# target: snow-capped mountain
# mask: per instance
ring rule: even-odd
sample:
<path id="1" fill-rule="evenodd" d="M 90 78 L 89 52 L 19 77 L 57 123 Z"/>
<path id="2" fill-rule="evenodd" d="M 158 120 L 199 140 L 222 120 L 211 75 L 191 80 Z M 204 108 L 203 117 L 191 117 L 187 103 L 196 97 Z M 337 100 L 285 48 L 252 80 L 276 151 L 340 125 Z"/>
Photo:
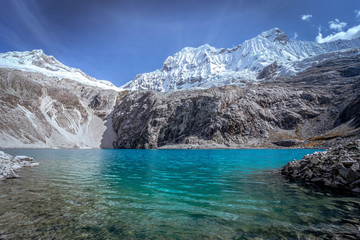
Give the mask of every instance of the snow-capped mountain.
<path id="1" fill-rule="evenodd" d="M 277 28 L 262 33 L 256 37 L 246 41 L 234 48 L 228 49 L 217 49 L 206 44 L 197 48 L 186 47 L 174 55 L 167 58 L 163 64 L 163 68 L 147 73 L 137 75 L 135 79 L 124 85 L 123 88 L 134 90 L 147 90 L 164 91 L 193 88 L 204 88 L 232 84 L 236 84 L 241 85 L 249 81 L 253 82 L 272 76 L 284 76 L 293 75 L 323 61 L 336 58 L 340 56 L 359 54 L 360 39 L 350 40 L 342 40 L 321 44 L 313 42 L 297 41 L 289 39 L 286 34 Z"/>
<path id="2" fill-rule="evenodd" d="M 122 89 L 117 87 L 109 81 L 103 80 L 98 80 L 88 75 L 80 70 L 80 69 L 68 67 L 57 60 L 52 56 L 48 56 L 41 50 L 34 50 L 32 51 L 16 52 L 18 51 L 4 53 L 0 53 L 0 68 L 5 68 L 21 70 L 26 72 L 30 72 L 39 73 L 45 75 L 49 77 L 54 77 L 60 79 L 70 79 L 78 82 L 82 84 L 98 87 L 106 89 L 120 90 Z"/>

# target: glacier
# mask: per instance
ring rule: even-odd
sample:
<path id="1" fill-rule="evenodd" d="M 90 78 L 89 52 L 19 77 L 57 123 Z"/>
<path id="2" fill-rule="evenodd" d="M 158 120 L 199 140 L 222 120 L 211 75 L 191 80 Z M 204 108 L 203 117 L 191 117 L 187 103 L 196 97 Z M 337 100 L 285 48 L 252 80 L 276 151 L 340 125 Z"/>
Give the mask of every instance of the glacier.
<path id="1" fill-rule="evenodd" d="M 277 28 L 273 28 L 233 48 L 225 49 L 217 49 L 207 44 L 201 46 L 197 48 L 187 47 L 174 55 L 167 58 L 164 63 L 162 69 L 158 69 L 152 72 L 137 75 L 135 79 L 122 86 L 124 89 L 135 90 L 151 90 L 163 92 L 193 88 L 207 88 L 232 84 L 241 85 L 252 83 L 256 83 L 264 79 L 259 79 L 259 74 L 268 66 L 273 65 L 275 71 L 270 73 L 270 77 L 289 76 L 294 75 L 310 67 L 327 60 L 335 59 L 339 57 L 350 56 L 359 54 L 360 39 L 348 40 L 340 40 L 332 42 L 322 43 L 299 41 L 289 39 L 285 33 Z"/>

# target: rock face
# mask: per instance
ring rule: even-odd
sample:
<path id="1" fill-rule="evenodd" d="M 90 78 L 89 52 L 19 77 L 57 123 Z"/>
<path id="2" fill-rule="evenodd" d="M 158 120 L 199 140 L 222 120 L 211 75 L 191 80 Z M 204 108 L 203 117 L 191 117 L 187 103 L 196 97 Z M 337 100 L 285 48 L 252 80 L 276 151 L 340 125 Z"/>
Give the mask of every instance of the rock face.
<path id="1" fill-rule="evenodd" d="M 20 176 L 15 172 L 19 169 L 23 167 L 34 167 L 39 166 L 39 163 L 34 162 L 34 159 L 30 157 L 24 156 L 18 156 L 14 157 L 1 151 L 0 152 L 0 180 L 3 180 L 9 178 L 16 178 Z"/>
<path id="2" fill-rule="evenodd" d="M 355 96 L 353 100 L 350 103 L 340 114 L 338 118 L 338 121 L 334 124 L 336 124 L 336 126 L 340 125 L 346 122 L 351 121 L 350 123 L 353 127 L 358 128 L 360 127 L 360 94 L 356 96 Z"/>
<path id="3" fill-rule="evenodd" d="M 182 91 L 170 93 L 140 92 L 130 92 L 119 101 L 119 105 L 114 109 L 113 124 L 117 137 L 114 147 L 125 148 L 157 148 L 165 145 L 182 144 L 207 145 L 213 143 L 229 147 L 261 145 L 265 139 L 275 139 L 274 134 L 280 130 L 291 133 L 296 137 L 295 130 L 304 118 L 313 118 L 325 112 L 325 108 L 319 108 L 314 111 L 315 105 L 309 107 L 304 104 L 299 93 L 283 88 L 265 88 L 258 86 L 243 88 L 236 86 L 225 86 L 225 87 L 197 90 Z M 280 107 L 291 99 L 293 106 L 286 109 Z M 312 92 L 316 99 L 323 97 L 325 93 L 317 92 Z"/>
<path id="4" fill-rule="evenodd" d="M 259 74 L 257 77 L 257 79 L 261 79 L 268 78 L 275 74 L 278 69 L 278 66 L 276 61 L 271 64 L 263 68 L 263 69 Z"/>
<path id="5" fill-rule="evenodd" d="M 41 50 L 22 53 L 8 53 L 0 59 L 0 147 L 5 148 L 20 148 L 24 147 L 31 148 L 53 147 L 60 148 L 89 148 L 112 147 L 112 129 L 107 127 L 107 117 L 115 106 L 117 95 L 119 91 L 114 85 L 88 77 L 79 70 L 64 66 L 51 56 L 46 56 Z"/>
<path id="6" fill-rule="evenodd" d="M 238 86 L 232 85 L 201 90 L 191 90 L 161 93 L 150 91 L 129 91 L 119 98 L 119 103 L 115 108 L 113 114 L 113 127 L 117 135 L 113 146 L 117 148 L 152 148 L 180 146 L 205 147 L 324 147 L 334 145 L 360 137 L 360 128 L 352 123 L 359 121 L 355 98 L 360 90 L 357 77 L 343 77 L 340 71 L 349 66 L 359 66 L 359 57 L 344 58 L 314 66 L 294 77 L 282 78 L 267 80 L 255 85 Z M 346 111 L 346 118 L 342 117 Z"/>
<path id="7" fill-rule="evenodd" d="M 331 149 L 331 148 L 324 152 L 318 152 L 304 156 L 302 160 L 298 161 L 295 160 L 282 167 L 281 172 L 284 175 L 292 179 L 316 184 L 343 191 L 349 191 L 360 194 L 360 140 L 358 140 L 349 144 Z"/>
<path id="8" fill-rule="evenodd" d="M 325 61 L 336 59 L 340 56 L 357 56 L 360 46 L 360 39 L 348 40 L 340 40 L 332 42 L 319 44 L 314 42 L 309 42 L 297 41 L 289 39 L 286 34 L 276 27 L 246 41 L 234 48 L 226 49 L 217 49 L 208 45 L 204 45 L 197 48 L 186 47 L 179 52 L 167 58 L 164 63 L 162 68 L 151 72 L 137 75 L 135 79 L 124 85 L 123 87 L 130 90 L 143 90 L 166 91 L 195 88 L 207 88 L 233 84 L 242 85 L 259 81 L 269 77 L 292 76 L 310 67 Z M 350 68 L 342 73 L 344 77 L 358 75 L 358 68 Z"/>

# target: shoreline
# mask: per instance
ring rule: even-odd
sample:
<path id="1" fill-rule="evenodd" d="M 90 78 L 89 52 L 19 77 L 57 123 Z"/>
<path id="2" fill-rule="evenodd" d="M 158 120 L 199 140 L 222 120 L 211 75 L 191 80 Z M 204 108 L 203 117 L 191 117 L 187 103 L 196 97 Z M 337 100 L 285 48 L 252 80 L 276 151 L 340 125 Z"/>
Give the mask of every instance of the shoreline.
<path id="1" fill-rule="evenodd" d="M 303 149 L 325 150 L 327 148 L 325 147 L 320 147 L 322 146 L 316 147 L 264 147 L 259 146 L 257 147 L 230 147 L 220 146 L 216 147 L 202 146 L 192 146 L 194 145 L 180 147 L 176 145 L 166 145 L 168 146 L 164 146 L 157 148 L 58 148 L 46 147 L 42 148 L 32 147 L 18 147 L 0 148 L 0 151 L 7 150 L 27 149 L 32 150 L 30 149 L 58 150 L 133 150 L 131 149 L 138 150 L 192 150 L 230 150 L 257 149 L 261 150 L 270 149 L 268 150 L 275 149 L 285 150 L 288 149 L 290 150 Z"/>
<path id="2" fill-rule="evenodd" d="M 330 148 L 325 151 L 305 155 L 302 159 L 298 161 L 294 160 L 288 163 L 280 169 L 280 173 L 284 176 L 292 180 L 311 185 L 316 185 L 324 189 L 332 189 L 341 192 L 351 192 L 360 196 L 360 140 L 355 141 L 344 145 L 340 145 L 335 148 Z"/>

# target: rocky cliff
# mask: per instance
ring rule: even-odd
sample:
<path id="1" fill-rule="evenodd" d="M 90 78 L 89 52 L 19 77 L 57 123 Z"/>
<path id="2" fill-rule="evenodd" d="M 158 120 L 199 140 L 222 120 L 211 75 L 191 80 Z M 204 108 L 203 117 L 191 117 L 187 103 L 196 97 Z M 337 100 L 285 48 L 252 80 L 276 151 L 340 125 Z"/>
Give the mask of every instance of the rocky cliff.
<path id="1" fill-rule="evenodd" d="M 191 90 L 171 92 L 134 91 L 124 92 L 113 112 L 113 127 L 117 135 L 113 146 L 119 148 L 148 148 L 175 147 L 308 147 L 323 147 L 358 138 L 360 134 L 358 108 L 360 87 L 359 80 L 360 56 L 339 58 L 316 65 L 293 77 L 277 78 L 256 84 L 249 84 L 243 87 L 231 85 L 200 90 Z"/>
<path id="2" fill-rule="evenodd" d="M 107 128 L 107 117 L 115 105 L 118 92 L 115 86 L 107 82 L 99 82 L 78 70 L 67 67 L 61 64 L 54 59 L 44 55 L 42 51 L 35 51 L 22 53 L 9 53 L 1 59 L 0 78 L 0 148 L 42 147 L 69 148 L 89 148 L 112 147 L 112 128 Z"/>

